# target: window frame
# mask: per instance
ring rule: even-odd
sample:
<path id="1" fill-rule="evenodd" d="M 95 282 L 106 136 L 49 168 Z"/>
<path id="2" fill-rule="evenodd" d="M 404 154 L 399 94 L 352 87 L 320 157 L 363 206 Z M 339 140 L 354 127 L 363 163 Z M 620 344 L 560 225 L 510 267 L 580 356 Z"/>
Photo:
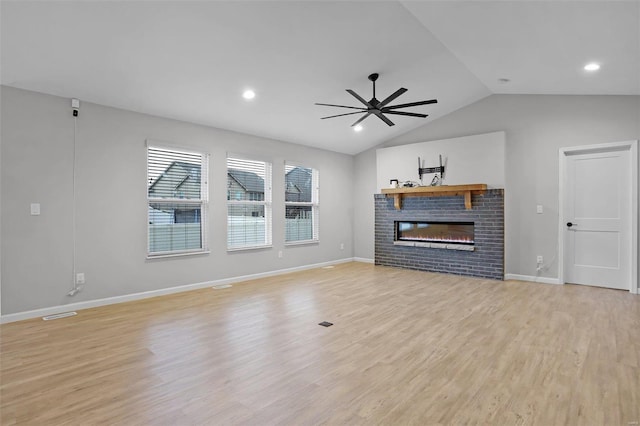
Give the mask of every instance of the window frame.
<path id="1" fill-rule="evenodd" d="M 207 235 L 207 226 L 209 203 L 209 163 L 210 157 L 209 153 L 197 148 L 172 144 L 154 140 L 148 139 L 145 146 L 146 156 L 146 173 L 145 177 L 146 183 L 146 235 L 147 259 L 158 259 L 170 257 L 198 255 L 206 254 L 210 253 Z M 148 179 L 150 166 L 149 159 L 150 161 L 149 149 L 154 149 L 170 151 L 189 154 L 196 154 L 201 156 L 200 169 L 200 199 L 170 198 L 149 197 L 149 184 Z M 191 205 L 200 206 L 200 235 L 201 247 L 196 249 L 173 250 L 163 251 L 151 252 L 150 217 L 150 211 L 149 206 L 153 203 L 158 203 Z"/>
<path id="2" fill-rule="evenodd" d="M 295 162 L 289 161 L 285 161 L 284 166 L 284 183 L 285 217 L 285 226 L 284 245 L 289 246 L 313 244 L 319 243 L 319 183 L 320 181 L 318 169 Z M 307 207 L 311 206 L 312 216 L 312 238 L 304 240 L 296 240 L 288 241 L 286 234 L 286 211 L 287 207 L 296 207 L 294 206 Z M 286 183 L 287 169 L 288 167 L 310 169 L 312 173 L 311 202 L 304 202 L 286 201 L 287 181 Z"/>
<path id="3" fill-rule="evenodd" d="M 226 215 L 227 221 L 226 238 L 227 242 L 226 247 L 227 252 L 243 251 L 270 248 L 273 248 L 273 205 L 272 201 L 273 171 L 273 163 L 265 159 L 253 157 L 242 154 L 228 152 L 225 162 L 226 164 L 226 177 L 228 185 L 229 167 L 229 160 L 256 162 L 264 163 L 265 170 L 264 187 L 264 194 L 262 200 L 253 200 L 250 198 L 258 198 L 249 191 L 249 199 L 245 200 L 238 200 L 231 197 L 228 186 L 227 186 L 227 211 Z M 229 231 L 229 207 L 234 206 L 264 206 L 265 227 L 264 244 L 254 244 L 234 246 L 230 246 Z"/>

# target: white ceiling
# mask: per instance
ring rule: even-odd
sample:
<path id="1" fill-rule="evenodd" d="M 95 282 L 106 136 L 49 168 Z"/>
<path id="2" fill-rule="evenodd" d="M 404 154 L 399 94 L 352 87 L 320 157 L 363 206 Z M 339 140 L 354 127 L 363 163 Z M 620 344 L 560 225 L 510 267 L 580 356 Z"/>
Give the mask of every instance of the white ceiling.
<path id="1" fill-rule="evenodd" d="M 599 94 L 621 95 L 640 94 L 640 1 L 557 1 L 544 1 L 405 2 L 406 7 L 478 78 L 494 93 L 519 94 Z M 603 64 L 598 73 L 584 72 L 583 67 L 588 61 Z M 509 84 L 498 84 L 500 78 L 511 79 Z"/>
<path id="2" fill-rule="evenodd" d="M 473 1 L 295 1 L 172 1 L 57 2 L 1 1 L 1 84 L 91 102 L 347 153 L 355 154 L 494 93 L 567 94 L 640 94 L 640 1 Z M 393 116 L 396 125 L 391 128 L 372 115 L 363 122 L 365 129 L 357 134 L 350 127 L 358 115 L 320 121 L 320 117 L 351 111 L 313 105 L 318 102 L 359 106 L 344 89 L 352 89 L 369 100 L 372 87 L 366 76 L 378 71 L 377 98 L 382 99 L 402 86 L 409 90 L 392 103 L 404 103 L 437 98 L 439 103 L 406 109 L 430 115 L 425 119 Z M 601 62 L 602 70 L 587 74 L 581 67 L 589 61 Z M 257 98 L 249 103 L 240 96 L 247 87 L 255 88 Z M 512 80 L 507 84 L 498 84 L 499 77 Z"/>

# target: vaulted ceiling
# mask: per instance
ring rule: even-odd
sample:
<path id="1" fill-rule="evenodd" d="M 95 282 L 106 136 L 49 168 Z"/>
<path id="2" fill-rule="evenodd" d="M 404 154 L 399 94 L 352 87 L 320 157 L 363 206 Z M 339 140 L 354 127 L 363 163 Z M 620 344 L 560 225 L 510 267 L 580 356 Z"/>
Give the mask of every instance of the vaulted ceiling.
<path id="1" fill-rule="evenodd" d="M 89 1 L 1 1 L 1 84 L 6 85 L 291 142 L 351 154 L 357 153 L 494 93 L 640 95 L 640 1 L 475 1 L 172 1 Z M 406 109 L 430 115 L 427 119 L 393 116 L 396 125 L 391 128 L 372 115 L 363 122 L 364 130 L 356 134 L 351 127 L 357 115 L 324 120 L 319 117 L 350 111 L 313 105 L 317 102 L 358 106 L 358 101 L 344 90 L 352 89 L 369 100 L 372 87 L 366 76 L 378 72 L 377 99 L 382 99 L 402 86 L 409 90 L 393 103 L 404 103 L 437 97 L 439 103 Z M 255 90 L 256 98 L 248 102 L 240 96 L 247 87 Z M 601 63 L 599 72 L 587 72 L 582 67 L 589 62 Z"/>

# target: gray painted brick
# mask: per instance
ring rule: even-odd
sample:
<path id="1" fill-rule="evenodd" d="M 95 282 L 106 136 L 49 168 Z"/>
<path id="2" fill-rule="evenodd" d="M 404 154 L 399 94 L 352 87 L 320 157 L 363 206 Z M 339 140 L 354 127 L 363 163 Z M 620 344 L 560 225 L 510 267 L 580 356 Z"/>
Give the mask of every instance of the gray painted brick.
<path id="1" fill-rule="evenodd" d="M 375 214 L 375 264 L 446 273 L 502 280 L 504 276 L 504 191 L 500 189 L 490 189 L 483 195 L 472 196 L 473 210 L 465 210 L 463 197 L 411 197 L 403 199 L 403 209 L 397 212 L 393 206 L 393 199 L 380 194 L 374 194 Z M 397 246 L 393 245 L 395 229 L 393 223 L 397 220 L 453 221 L 467 221 L 475 223 L 475 251 L 471 252 L 418 247 Z"/>

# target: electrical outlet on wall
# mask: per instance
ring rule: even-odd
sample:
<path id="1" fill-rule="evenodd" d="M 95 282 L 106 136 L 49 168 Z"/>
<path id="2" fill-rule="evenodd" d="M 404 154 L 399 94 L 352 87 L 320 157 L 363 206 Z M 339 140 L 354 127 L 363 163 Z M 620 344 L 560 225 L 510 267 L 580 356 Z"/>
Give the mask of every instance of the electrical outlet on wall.
<path id="1" fill-rule="evenodd" d="M 77 273 L 76 276 L 76 284 L 85 284 L 85 274 L 83 273 Z"/>
<path id="2" fill-rule="evenodd" d="M 344 247 L 345 249 L 344 243 L 341 243 L 340 245 L 340 249 L 343 250 L 344 250 Z"/>
<path id="3" fill-rule="evenodd" d="M 538 255 L 537 258 L 537 264 L 542 264 L 543 262 L 543 257 L 542 255 Z"/>

